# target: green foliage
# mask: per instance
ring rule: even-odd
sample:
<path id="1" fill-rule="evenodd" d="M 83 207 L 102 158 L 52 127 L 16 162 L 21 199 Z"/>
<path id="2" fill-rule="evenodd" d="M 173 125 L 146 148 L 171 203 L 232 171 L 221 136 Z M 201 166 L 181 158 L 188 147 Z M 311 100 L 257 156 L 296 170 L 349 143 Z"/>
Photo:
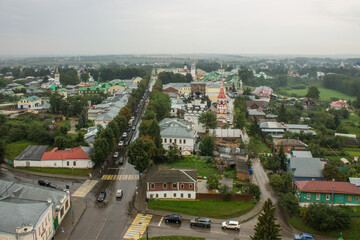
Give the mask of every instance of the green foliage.
<path id="1" fill-rule="evenodd" d="M 309 86 L 307 90 L 307 94 L 306 97 L 317 99 L 321 98 L 320 97 L 320 92 L 316 86 Z"/>
<path id="2" fill-rule="evenodd" d="M 241 66 L 239 72 L 238 70 L 238 74 L 240 78 L 243 82 L 243 84 L 248 85 L 250 85 L 251 81 L 254 77 L 252 70 L 247 68 L 243 66 Z"/>
<path id="3" fill-rule="evenodd" d="M 290 174 L 291 173 L 284 173 L 280 175 L 278 174 L 272 174 L 270 177 L 269 182 L 271 186 L 272 186 L 274 191 L 280 194 L 291 192 L 292 192 L 292 178 Z"/>
<path id="4" fill-rule="evenodd" d="M 212 175 L 207 178 L 207 183 L 208 185 L 210 190 L 217 189 L 218 189 L 219 185 L 219 180 L 217 176 L 216 175 Z"/>
<path id="5" fill-rule="evenodd" d="M 217 120 L 216 115 L 211 112 L 205 112 L 200 115 L 198 120 L 199 120 L 200 124 L 201 123 L 205 126 L 206 130 L 207 132 L 209 128 L 213 129 L 216 128 L 217 124 Z"/>
<path id="6" fill-rule="evenodd" d="M 268 199 L 264 204 L 262 210 L 262 211 L 257 219 L 258 219 L 258 221 L 254 228 L 255 232 L 253 236 L 251 236 L 251 240 L 281 240 L 281 236 L 280 233 L 281 229 L 280 225 L 275 223 L 276 218 L 275 217 L 275 207 L 270 199 Z"/>
<path id="7" fill-rule="evenodd" d="M 352 96 L 356 96 L 360 94 L 360 83 L 359 78 L 356 78 L 340 74 L 326 74 L 323 80 L 323 86 L 327 88 L 333 89 L 349 95 Z"/>
<path id="8" fill-rule="evenodd" d="M 220 63 L 216 62 L 212 62 L 201 60 L 200 61 L 196 63 L 196 68 L 200 69 L 206 72 L 210 72 L 215 71 L 219 69 L 220 69 L 221 65 Z"/>
<path id="9" fill-rule="evenodd" d="M 280 195 L 279 200 L 280 205 L 281 205 L 286 212 L 291 215 L 294 215 L 298 213 L 299 207 L 298 203 L 299 203 L 298 199 L 293 193 L 290 192 Z"/>
<path id="10" fill-rule="evenodd" d="M 99 79 L 103 82 L 115 79 L 131 79 L 134 77 L 140 77 L 144 78 L 147 74 L 150 74 L 151 70 L 150 68 L 142 67 L 135 67 L 131 66 L 127 67 L 123 67 L 116 64 L 111 64 L 113 65 L 104 66 L 99 69 Z M 95 78 L 97 74 L 93 71 L 89 71 L 94 77 Z"/>
<path id="11" fill-rule="evenodd" d="M 159 72 L 158 78 L 163 84 L 174 83 L 190 83 L 192 80 L 191 73 L 190 76 L 191 78 L 188 77 L 181 74 L 177 73 L 176 74 L 172 72 L 161 72 L 160 74 Z"/>
<path id="12" fill-rule="evenodd" d="M 59 150 L 65 150 L 63 149 L 68 148 L 72 147 L 73 143 L 72 139 L 66 136 L 61 135 L 54 137 L 54 145 L 56 148 L 57 146 Z"/>
<path id="13" fill-rule="evenodd" d="M 91 157 L 92 160 L 96 165 L 104 163 L 106 159 L 109 154 L 109 145 L 107 139 L 106 139 L 102 137 L 98 137 L 94 143 L 94 152 Z"/>
<path id="14" fill-rule="evenodd" d="M 170 98 L 167 94 L 160 92 L 158 92 L 151 96 L 151 99 L 148 106 L 148 109 L 156 113 L 156 117 L 158 121 L 162 121 L 161 120 L 170 116 L 171 106 L 171 102 Z"/>
<path id="15" fill-rule="evenodd" d="M 61 77 L 60 76 L 60 81 L 63 86 L 70 85 L 75 85 L 79 83 L 79 79 L 77 74 L 77 70 L 73 68 L 59 68 L 59 72 Z"/>
<path id="16" fill-rule="evenodd" d="M 1 163 L 5 155 L 6 150 L 6 146 L 4 140 L 0 139 L 0 161 Z"/>
<path id="17" fill-rule="evenodd" d="M 204 136 L 199 145 L 199 151 L 201 156 L 213 156 L 213 152 L 215 147 L 215 143 L 213 137 L 209 136 Z"/>
<path id="18" fill-rule="evenodd" d="M 235 128 L 242 129 L 246 126 L 246 121 L 247 123 L 246 116 L 246 112 L 242 112 L 239 108 L 234 108 L 234 115 L 233 120 Z"/>
<path id="19" fill-rule="evenodd" d="M 326 232 L 333 230 L 340 230 L 348 228 L 350 225 L 350 215 L 344 211 L 338 208 L 331 207 L 325 204 L 314 203 L 309 205 L 306 215 L 306 221 L 308 225 L 317 230 Z"/>
<path id="20" fill-rule="evenodd" d="M 257 137 L 261 137 L 262 133 L 261 132 L 260 126 L 258 122 L 257 118 L 254 118 L 252 122 L 251 123 L 249 131 L 249 135 L 256 138 Z"/>
<path id="21" fill-rule="evenodd" d="M 250 194 L 254 196 L 256 198 L 254 199 L 259 199 L 261 194 L 261 192 L 259 186 L 255 184 L 250 184 L 248 185 L 244 185 L 242 189 L 245 194 Z"/>
<path id="22" fill-rule="evenodd" d="M 328 162 L 324 167 L 323 172 L 324 180 L 326 180 L 330 181 L 333 179 L 335 179 L 335 181 L 346 181 L 346 175 L 337 168 L 336 163 L 332 162 Z"/>
<path id="23" fill-rule="evenodd" d="M 175 162 L 181 160 L 181 156 L 178 146 L 175 144 L 171 144 L 173 145 L 170 145 L 168 150 L 167 151 L 167 158 L 168 162 Z"/>
<path id="24" fill-rule="evenodd" d="M 153 141 L 150 140 L 145 138 L 140 137 L 135 140 L 128 148 L 128 152 L 129 162 L 130 163 L 134 165 L 136 170 L 140 172 L 142 172 L 147 169 L 153 157 L 156 153 L 156 147 Z"/>
<path id="25" fill-rule="evenodd" d="M 222 185 L 219 190 L 219 192 L 222 196 L 224 201 L 230 201 L 231 193 L 231 192 L 228 186 L 226 185 Z"/>
<path id="26" fill-rule="evenodd" d="M 162 148 L 162 141 L 160 133 L 160 127 L 156 119 L 151 119 L 153 120 L 143 120 L 140 125 L 139 130 L 139 135 L 142 136 L 150 136 L 154 142 L 157 148 Z"/>

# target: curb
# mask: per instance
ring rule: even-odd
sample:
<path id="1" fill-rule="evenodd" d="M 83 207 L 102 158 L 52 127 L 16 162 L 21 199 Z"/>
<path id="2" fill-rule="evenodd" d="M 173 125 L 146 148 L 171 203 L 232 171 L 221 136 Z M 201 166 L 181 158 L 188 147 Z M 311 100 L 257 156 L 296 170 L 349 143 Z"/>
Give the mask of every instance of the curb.
<path id="1" fill-rule="evenodd" d="M 36 176 L 49 177 L 54 178 L 58 178 L 74 180 L 85 180 L 89 179 L 88 177 L 76 176 L 71 176 L 59 174 L 52 174 L 48 173 L 36 172 L 24 170 L 17 169 L 9 166 L 5 163 L 3 163 L 2 165 L 1 163 L 1 167 L 9 170 L 10 171 L 23 173 L 32 175 Z"/>

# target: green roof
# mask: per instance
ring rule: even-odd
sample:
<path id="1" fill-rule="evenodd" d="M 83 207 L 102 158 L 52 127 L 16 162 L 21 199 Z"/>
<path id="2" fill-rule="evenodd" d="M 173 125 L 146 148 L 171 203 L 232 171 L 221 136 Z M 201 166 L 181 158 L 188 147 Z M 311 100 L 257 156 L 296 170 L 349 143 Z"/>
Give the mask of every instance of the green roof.
<path id="1" fill-rule="evenodd" d="M 51 86 L 47 89 L 51 90 L 55 90 L 59 88 L 60 87 L 55 86 Z"/>
<path id="2" fill-rule="evenodd" d="M 64 88 L 61 88 L 57 90 L 60 92 L 67 92 L 68 90 Z"/>
<path id="3" fill-rule="evenodd" d="M 41 99 L 39 97 L 35 96 L 32 96 L 28 97 L 23 97 L 20 99 L 25 99 L 32 102 Z"/>
<path id="4" fill-rule="evenodd" d="M 111 87 L 116 86 L 120 86 L 124 87 L 125 86 L 124 82 L 120 82 L 118 83 L 103 83 L 93 87 L 83 87 L 79 88 L 79 91 L 104 91 Z"/>

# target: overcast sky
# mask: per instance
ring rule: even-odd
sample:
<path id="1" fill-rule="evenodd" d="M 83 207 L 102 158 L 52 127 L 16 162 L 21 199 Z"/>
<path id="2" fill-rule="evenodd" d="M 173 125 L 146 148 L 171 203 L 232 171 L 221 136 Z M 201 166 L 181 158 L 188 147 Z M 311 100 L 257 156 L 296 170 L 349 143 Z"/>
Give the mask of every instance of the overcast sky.
<path id="1" fill-rule="evenodd" d="M 241 54 L 317 54 L 321 55 L 342 54 L 360 54 L 360 0 L 211 0 L 19 0 L 0 0 L 0 55 L 67 55 L 120 54 L 155 54 L 210 53 Z"/>

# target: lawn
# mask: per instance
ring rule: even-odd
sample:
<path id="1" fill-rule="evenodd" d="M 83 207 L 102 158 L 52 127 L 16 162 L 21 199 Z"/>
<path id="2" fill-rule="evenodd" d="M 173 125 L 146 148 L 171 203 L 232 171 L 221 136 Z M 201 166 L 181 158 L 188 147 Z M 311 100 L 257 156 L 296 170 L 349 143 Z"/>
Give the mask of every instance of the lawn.
<path id="1" fill-rule="evenodd" d="M 355 135 L 360 136 L 360 116 L 355 113 L 353 113 L 353 115 L 348 118 L 350 119 L 346 119 L 342 120 L 341 125 L 343 127 L 351 134 L 357 134 Z"/>
<path id="2" fill-rule="evenodd" d="M 336 238 L 340 237 L 340 232 L 342 232 L 343 236 L 343 238 L 347 240 L 356 239 L 360 239 L 360 218 L 352 218 L 351 220 L 351 224 L 350 228 L 342 230 L 327 232 L 323 232 L 317 231 L 303 223 L 301 218 L 288 218 L 288 223 L 293 227 L 299 231 L 322 236 Z"/>
<path id="3" fill-rule="evenodd" d="M 74 176 L 88 176 L 88 172 L 92 170 L 91 169 L 87 170 L 88 169 L 77 169 L 59 168 L 15 168 L 18 169 L 29 171 L 39 172 L 53 174 L 58 174 Z"/>
<path id="4" fill-rule="evenodd" d="M 223 219 L 231 218 L 240 216 L 245 214 L 252 210 L 255 205 L 253 202 L 237 201 L 208 200 L 185 201 L 166 200 L 151 200 L 147 206 L 151 209 L 167 211 L 179 214 L 183 214 L 187 215 L 198 216 Z"/>
<path id="5" fill-rule="evenodd" d="M 31 141 L 25 140 L 20 140 L 15 142 L 7 144 L 6 145 L 6 151 L 5 156 L 8 158 L 13 160 L 16 157 L 22 152 L 30 145 L 37 145 L 37 143 Z"/>
<path id="6" fill-rule="evenodd" d="M 57 123 L 57 125 L 61 126 L 65 126 L 69 131 L 71 128 L 70 120 L 64 120 L 62 121 L 55 122 Z"/>
<path id="7" fill-rule="evenodd" d="M 205 240 L 205 238 L 199 237 L 182 236 L 158 236 L 154 237 L 151 237 L 147 239 L 154 240 Z M 138 240 L 145 240 L 148 238 L 141 238 Z"/>
<path id="8" fill-rule="evenodd" d="M 204 176 L 208 177 L 215 174 L 218 174 L 217 167 L 216 169 L 216 164 L 212 162 L 207 162 L 207 160 L 198 158 L 190 156 L 188 157 L 184 157 L 184 159 L 171 163 L 167 163 L 168 166 L 176 168 L 194 168 L 198 169 L 198 176 L 200 176 L 204 177 Z"/>
<path id="9" fill-rule="evenodd" d="M 342 149 L 346 152 L 345 153 L 349 155 L 352 160 L 355 156 L 356 156 L 360 157 L 360 148 L 353 148 L 345 147 Z"/>
<path id="10" fill-rule="evenodd" d="M 334 97 L 336 98 L 348 100 L 349 99 L 352 101 L 356 99 L 356 97 L 353 97 L 343 93 L 330 89 L 319 87 L 318 88 L 320 92 L 320 100 L 329 100 Z M 307 89 L 295 89 L 287 90 L 283 89 L 283 91 L 287 92 L 287 93 L 290 97 L 292 94 L 296 94 L 297 96 L 302 97 L 306 96 L 307 92 Z"/>

